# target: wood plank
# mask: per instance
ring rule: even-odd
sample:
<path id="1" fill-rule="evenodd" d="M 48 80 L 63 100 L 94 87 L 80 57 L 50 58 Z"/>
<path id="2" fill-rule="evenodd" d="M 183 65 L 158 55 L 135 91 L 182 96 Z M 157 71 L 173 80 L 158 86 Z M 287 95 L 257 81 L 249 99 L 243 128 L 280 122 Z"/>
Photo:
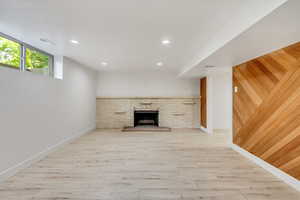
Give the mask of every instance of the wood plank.
<path id="1" fill-rule="evenodd" d="M 268 172 L 253 163 L 228 147 L 227 138 L 223 133 L 208 135 L 194 129 L 175 129 L 171 132 L 121 132 L 120 130 L 102 129 L 83 136 L 69 144 L 52 153 L 44 159 L 36 163 L 0 184 L 0 200 L 7 200 L 300 200 L 300 194 Z M 292 173 L 298 175 L 297 168 L 292 168 Z"/>
<path id="2" fill-rule="evenodd" d="M 233 93 L 233 113 L 234 143 L 255 155 L 263 159 L 272 165 L 281 169 L 292 176 L 300 180 L 300 168 L 296 168 L 300 166 L 300 69 L 300 42 L 290 46 L 252 60 L 235 67 L 233 71 L 233 85 L 239 87 L 238 93 Z M 251 100 L 255 106 L 252 105 L 250 111 Z"/>
<path id="3" fill-rule="evenodd" d="M 200 108 L 201 109 L 200 112 L 201 113 L 200 120 L 201 126 L 204 126 L 202 127 L 207 128 L 207 78 L 205 77 L 200 80 L 200 95 L 201 93 L 200 104 L 201 105 Z"/>

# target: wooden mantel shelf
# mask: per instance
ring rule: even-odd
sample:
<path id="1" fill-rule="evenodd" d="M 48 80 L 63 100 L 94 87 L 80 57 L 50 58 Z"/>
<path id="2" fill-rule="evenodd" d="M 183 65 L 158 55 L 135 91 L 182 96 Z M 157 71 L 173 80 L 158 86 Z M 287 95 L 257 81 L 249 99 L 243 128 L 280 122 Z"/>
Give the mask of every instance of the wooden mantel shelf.
<path id="1" fill-rule="evenodd" d="M 141 105 L 152 105 L 154 103 L 150 102 L 140 102 Z"/>
<path id="2" fill-rule="evenodd" d="M 183 104 L 188 105 L 195 105 L 197 103 L 193 102 L 183 102 Z"/>

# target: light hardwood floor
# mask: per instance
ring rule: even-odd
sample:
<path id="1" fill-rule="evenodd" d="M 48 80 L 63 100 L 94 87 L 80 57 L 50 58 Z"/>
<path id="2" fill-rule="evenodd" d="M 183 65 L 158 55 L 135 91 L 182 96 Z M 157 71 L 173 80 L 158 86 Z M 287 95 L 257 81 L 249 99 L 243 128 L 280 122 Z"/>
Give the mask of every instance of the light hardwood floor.
<path id="1" fill-rule="evenodd" d="M 209 136 L 196 130 L 177 130 L 172 132 L 154 133 L 123 133 L 117 130 L 97 130 L 63 147 L 43 160 L 24 170 L 0 185 L 0 200 L 64 200 L 68 199 L 81 200 L 205 200 L 300 200 L 300 194 L 270 174 L 241 156 L 226 146 L 226 136 L 219 134 Z"/>

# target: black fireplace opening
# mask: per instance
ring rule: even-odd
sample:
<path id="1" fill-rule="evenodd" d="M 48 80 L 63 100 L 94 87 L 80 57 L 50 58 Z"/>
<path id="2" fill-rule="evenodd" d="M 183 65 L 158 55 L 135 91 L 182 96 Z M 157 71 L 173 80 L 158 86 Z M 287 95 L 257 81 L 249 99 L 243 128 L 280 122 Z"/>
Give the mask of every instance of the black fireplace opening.
<path id="1" fill-rule="evenodd" d="M 148 125 L 155 126 L 159 126 L 159 111 L 151 110 L 138 110 L 134 111 L 134 127 L 139 126 L 144 126 Z"/>

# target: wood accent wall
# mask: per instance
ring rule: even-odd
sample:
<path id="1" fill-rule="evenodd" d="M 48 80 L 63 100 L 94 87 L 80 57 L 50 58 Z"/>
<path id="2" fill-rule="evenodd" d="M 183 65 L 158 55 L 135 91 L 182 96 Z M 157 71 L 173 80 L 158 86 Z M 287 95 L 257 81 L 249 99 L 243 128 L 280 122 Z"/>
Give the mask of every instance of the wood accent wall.
<path id="1" fill-rule="evenodd" d="M 233 71 L 233 86 L 238 88 L 236 92 L 233 88 L 233 117 L 234 143 L 251 153 L 255 155 L 292 176 L 300 180 L 300 42 L 293 45 L 255 59 L 235 67 Z"/>

